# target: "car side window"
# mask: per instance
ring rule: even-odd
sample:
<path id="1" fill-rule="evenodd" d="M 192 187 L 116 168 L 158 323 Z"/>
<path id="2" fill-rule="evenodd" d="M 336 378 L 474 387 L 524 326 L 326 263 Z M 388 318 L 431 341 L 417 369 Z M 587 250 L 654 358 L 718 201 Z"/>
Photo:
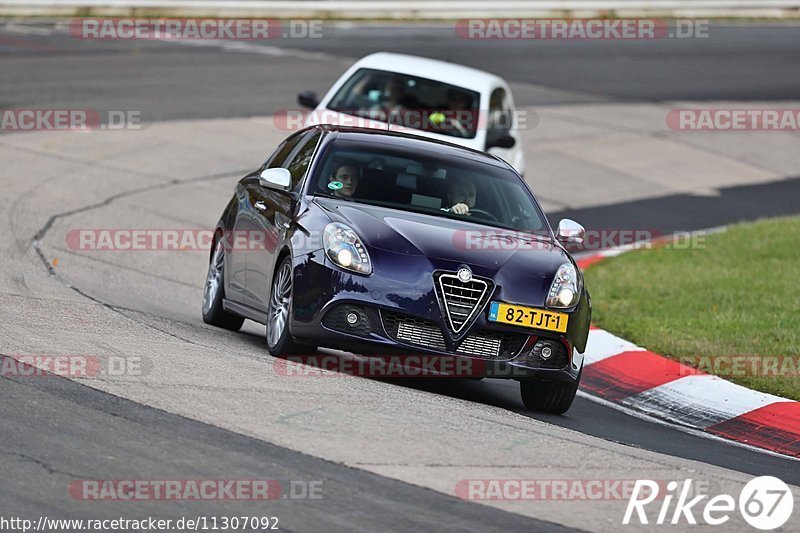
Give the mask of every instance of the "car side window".
<path id="1" fill-rule="evenodd" d="M 299 132 L 283 141 L 268 159 L 262 169 L 284 167 L 283 163 L 287 160 L 289 156 L 305 136 L 304 132 Z"/>
<path id="2" fill-rule="evenodd" d="M 488 130 L 497 130 L 506 132 L 510 130 L 512 126 L 513 116 L 511 112 L 507 97 L 506 92 L 503 88 L 496 88 L 492 93 L 490 97 L 489 108 Z"/>
<path id="3" fill-rule="evenodd" d="M 536 232 L 541 231 L 544 227 L 543 223 L 535 211 L 531 210 L 529 205 L 526 207 L 527 202 L 521 202 L 518 188 L 513 186 L 507 182 L 498 182 L 498 188 L 499 198 L 505 206 L 500 210 L 507 215 L 504 222 L 518 228 L 523 228 L 527 231 L 531 231 Z"/>
<path id="4" fill-rule="evenodd" d="M 297 191 L 300 187 L 310 164 L 316 148 L 322 135 L 320 131 L 315 131 L 311 135 L 304 138 L 304 141 L 292 156 L 288 162 L 284 167 L 290 171 L 292 184 L 292 190 Z"/>

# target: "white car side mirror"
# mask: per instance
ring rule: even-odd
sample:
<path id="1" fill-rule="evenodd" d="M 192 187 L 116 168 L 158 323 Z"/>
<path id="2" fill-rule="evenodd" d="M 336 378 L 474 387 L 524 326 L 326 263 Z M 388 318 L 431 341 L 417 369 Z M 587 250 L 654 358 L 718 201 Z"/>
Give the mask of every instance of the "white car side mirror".
<path id="1" fill-rule="evenodd" d="M 557 231 L 557 239 L 562 242 L 569 243 L 582 244 L 585 237 L 585 228 L 581 225 L 573 220 L 569 219 L 562 219 L 559 223 Z"/>
<path id="2" fill-rule="evenodd" d="M 289 191 L 291 184 L 291 175 L 288 169 L 282 168 L 268 168 L 261 172 L 259 179 L 259 184 L 264 187 L 284 191 Z"/>

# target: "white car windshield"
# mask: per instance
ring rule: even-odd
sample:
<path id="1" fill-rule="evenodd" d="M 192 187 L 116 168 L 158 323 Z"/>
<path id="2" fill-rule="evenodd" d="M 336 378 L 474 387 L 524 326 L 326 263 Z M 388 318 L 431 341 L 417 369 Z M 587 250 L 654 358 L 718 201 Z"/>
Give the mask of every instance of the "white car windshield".
<path id="1" fill-rule="evenodd" d="M 342 86 L 327 106 L 331 110 L 405 127 L 427 131 L 460 138 L 474 138 L 479 124 L 479 112 L 480 96 L 478 92 L 434 80 L 408 75 L 372 69 L 359 69 Z"/>

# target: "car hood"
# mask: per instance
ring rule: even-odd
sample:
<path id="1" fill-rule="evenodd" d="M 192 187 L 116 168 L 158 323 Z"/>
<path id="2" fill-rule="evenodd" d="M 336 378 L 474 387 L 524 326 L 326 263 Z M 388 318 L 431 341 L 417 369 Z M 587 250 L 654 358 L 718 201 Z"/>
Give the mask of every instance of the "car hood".
<path id="1" fill-rule="evenodd" d="M 550 240 L 540 240 L 513 231 L 445 218 L 333 199 L 317 197 L 314 202 L 325 211 L 332 221 L 348 224 L 359 234 L 367 248 L 407 255 L 420 256 L 479 267 L 488 274 L 509 268 L 515 271 L 518 266 L 520 275 L 551 278 L 560 265 L 571 260 L 566 252 Z"/>

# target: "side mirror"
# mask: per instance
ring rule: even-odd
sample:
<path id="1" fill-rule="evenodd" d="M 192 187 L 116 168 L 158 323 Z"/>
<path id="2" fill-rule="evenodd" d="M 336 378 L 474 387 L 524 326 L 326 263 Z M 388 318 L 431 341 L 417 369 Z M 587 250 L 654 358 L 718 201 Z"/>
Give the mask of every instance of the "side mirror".
<path id="1" fill-rule="evenodd" d="M 302 106 L 307 108 L 314 109 L 319 105 L 319 99 L 316 93 L 311 91 L 303 91 L 297 95 L 298 104 Z"/>
<path id="2" fill-rule="evenodd" d="M 493 147 L 506 148 L 511 148 L 516 144 L 516 140 L 505 130 L 490 130 L 487 132 L 486 149 L 487 150 Z"/>
<path id="3" fill-rule="evenodd" d="M 289 191 L 291 186 L 291 175 L 288 169 L 282 168 L 268 168 L 261 172 L 259 179 L 259 184 L 264 187 L 284 192 Z"/>
<path id="4" fill-rule="evenodd" d="M 573 220 L 569 219 L 562 219 L 559 223 L 557 231 L 557 239 L 564 243 L 569 243 L 582 244 L 585 237 L 585 228 L 581 225 Z"/>

